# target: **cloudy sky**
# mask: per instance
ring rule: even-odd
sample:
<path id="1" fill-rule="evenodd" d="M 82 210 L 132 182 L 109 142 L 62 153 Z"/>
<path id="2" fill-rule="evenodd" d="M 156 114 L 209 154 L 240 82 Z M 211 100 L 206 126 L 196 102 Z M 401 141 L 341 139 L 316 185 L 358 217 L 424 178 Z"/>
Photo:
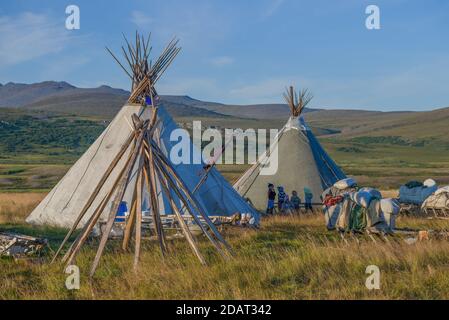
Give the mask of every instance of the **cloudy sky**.
<path id="1" fill-rule="evenodd" d="M 188 0 L 82 1 L 15 1 L 3 2 L 0 6 L 0 83 L 19 82 L 29 83 L 47 80 L 63 80 L 82 87 L 98 86 L 103 84 L 129 89 L 128 79 L 105 51 L 105 45 L 118 52 L 123 41 L 121 32 L 131 37 L 136 29 L 142 32 L 152 32 L 153 52 L 156 56 L 173 36 L 179 36 L 183 50 L 158 85 L 158 91 L 163 94 L 186 94 L 198 99 L 237 104 L 281 102 L 283 89 L 291 83 L 301 87 L 308 87 L 315 95 L 312 106 L 330 108 L 348 108 L 390 110 L 423 110 L 449 106 L 449 1 L 391 0 L 386 1 L 342 0 L 318 0 L 310 1 L 288 0 Z M 380 9 L 381 30 L 368 30 L 365 26 L 366 6 L 375 3 Z M 65 30 L 66 8 L 70 3 L 80 7 L 80 30 Z"/>

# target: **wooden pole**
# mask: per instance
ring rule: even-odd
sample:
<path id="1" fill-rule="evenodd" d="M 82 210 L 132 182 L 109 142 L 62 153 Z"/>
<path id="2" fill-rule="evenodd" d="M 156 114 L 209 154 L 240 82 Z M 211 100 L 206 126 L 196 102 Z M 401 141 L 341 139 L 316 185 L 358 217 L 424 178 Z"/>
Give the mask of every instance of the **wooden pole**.
<path id="1" fill-rule="evenodd" d="M 104 184 L 109 177 L 113 170 L 114 170 L 131 143 L 134 141 L 134 132 L 127 139 L 103 175 L 90 196 L 88 200 L 82 209 L 80 213 L 58 249 L 54 255 L 52 259 L 51 263 L 53 263 L 62 250 L 64 246 L 77 228 L 80 222 L 94 201 Z"/>
<path id="2" fill-rule="evenodd" d="M 100 204 L 96 209 L 81 233 L 68 251 L 63 258 L 63 262 L 68 261 L 67 265 L 71 264 L 75 256 L 87 238 L 93 228 L 97 222 L 106 206 L 113 194 L 116 189 L 119 182 L 122 178 L 127 170 L 129 164 L 132 159 L 132 155 L 135 151 L 132 151 L 113 185 L 108 193 Z"/>
<path id="3" fill-rule="evenodd" d="M 164 234 L 161 220 L 159 214 L 159 209 L 157 195 L 155 187 L 151 181 L 148 172 L 147 168 L 144 167 L 143 171 L 147 184 L 150 202 L 151 206 L 151 210 L 154 226 L 154 231 L 159 242 L 162 254 L 164 257 L 167 251 L 167 246 L 166 239 Z M 147 159 L 147 167 L 149 165 Z"/>
<path id="4" fill-rule="evenodd" d="M 142 182 L 143 180 L 142 175 L 143 175 L 142 171 L 139 171 L 137 180 L 136 201 L 135 227 L 135 241 L 134 264 L 134 270 L 136 271 L 140 257 L 142 229 L 141 222 L 142 224 L 142 186 L 143 188 Z"/>
<path id="5" fill-rule="evenodd" d="M 177 219 L 182 231 L 193 251 L 203 265 L 206 265 L 206 262 L 200 251 L 192 234 L 186 223 L 183 218 L 172 197 L 169 189 L 167 185 L 167 180 L 159 170 L 158 173 L 160 178 L 161 184 L 169 200 L 170 206 Z"/>
<path id="6" fill-rule="evenodd" d="M 156 156 L 155 158 L 161 163 L 165 164 L 165 167 L 177 182 L 179 187 L 183 189 L 190 203 L 194 205 L 196 210 L 197 210 L 206 222 L 214 234 L 221 243 L 227 248 L 230 253 L 232 253 L 232 249 L 223 238 L 207 215 L 203 210 L 200 205 L 193 196 L 183 181 L 179 177 L 168 161 L 165 156 L 156 144 L 152 144 L 155 149 L 154 153 Z M 195 214 L 194 218 L 198 219 Z M 175 192 L 177 189 L 175 185 Z"/>
<path id="7" fill-rule="evenodd" d="M 124 195 L 131 175 L 133 170 L 134 165 L 139 155 L 142 151 L 142 143 L 144 136 L 145 131 L 149 125 L 147 121 L 139 135 L 139 136 L 135 150 L 133 152 L 130 163 L 127 169 L 127 174 L 123 176 L 117 187 L 118 190 L 113 203 L 105 229 L 103 234 L 93 263 L 91 268 L 90 275 L 92 277 L 97 267 L 107 241 L 114 222 L 116 216 L 117 210 L 122 200 Z M 142 163 L 140 161 L 139 167 L 137 172 L 140 172 Z"/>
<path id="8" fill-rule="evenodd" d="M 181 189 L 185 194 L 185 189 L 181 186 L 177 186 L 170 175 L 164 167 L 164 164 L 163 164 L 157 160 L 156 164 L 159 170 L 163 173 L 169 184 L 172 190 L 177 194 L 179 198 L 184 204 L 186 208 L 189 208 L 188 200 L 184 197 L 187 196 L 180 191 Z M 192 217 L 195 221 L 202 231 L 211 242 L 215 246 L 217 250 L 222 256 L 226 258 L 222 251 L 220 246 L 204 227 L 202 223 L 196 215 L 189 210 L 188 212 L 191 213 Z"/>
<path id="9" fill-rule="evenodd" d="M 122 247 L 123 251 L 128 249 L 129 241 L 131 237 L 132 230 L 134 225 L 136 212 L 136 200 L 134 195 L 131 207 L 129 216 L 128 217 L 127 222 L 125 226 L 124 235 L 122 243 Z"/>

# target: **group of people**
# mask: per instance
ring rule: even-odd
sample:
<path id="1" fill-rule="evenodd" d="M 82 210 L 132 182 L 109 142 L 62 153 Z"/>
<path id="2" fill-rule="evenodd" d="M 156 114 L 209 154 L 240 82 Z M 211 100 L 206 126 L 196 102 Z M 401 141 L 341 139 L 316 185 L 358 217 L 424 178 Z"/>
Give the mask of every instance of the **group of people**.
<path id="1" fill-rule="evenodd" d="M 276 196 L 277 198 L 277 213 L 299 213 L 302 204 L 301 199 L 298 195 L 297 191 L 293 190 L 290 197 L 286 192 L 283 186 L 277 186 L 277 194 L 276 192 L 274 184 L 270 183 L 269 182 L 267 195 L 268 199 L 266 213 L 271 215 L 275 213 L 276 206 Z M 313 214 L 312 201 L 313 195 L 309 188 L 304 188 L 304 200 L 305 198 L 304 206 L 306 214 L 310 210 Z"/>

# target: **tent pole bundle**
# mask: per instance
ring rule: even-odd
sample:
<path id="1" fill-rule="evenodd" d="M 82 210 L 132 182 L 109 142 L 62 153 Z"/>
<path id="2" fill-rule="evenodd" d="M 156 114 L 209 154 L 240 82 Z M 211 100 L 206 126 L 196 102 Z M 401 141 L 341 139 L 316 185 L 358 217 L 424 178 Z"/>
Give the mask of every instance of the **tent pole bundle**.
<path id="1" fill-rule="evenodd" d="M 299 94 L 295 91 L 293 86 L 290 86 L 286 91 L 286 93 L 284 93 L 284 98 L 288 105 L 291 111 L 292 116 L 296 117 L 300 116 L 303 110 L 309 103 L 313 98 L 313 96 L 309 91 L 308 89 L 303 89 L 299 91 Z"/>
<path id="2" fill-rule="evenodd" d="M 146 40 L 136 32 L 134 46 L 130 44 L 126 37 L 123 36 L 127 47 L 121 46 L 122 52 L 129 67 L 129 70 L 123 65 L 110 49 L 106 47 L 106 50 L 111 54 L 114 59 L 130 78 L 132 82 L 131 94 L 128 100 L 129 103 L 140 103 L 147 97 L 153 97 L 157 96 L 154 86 L 164 72 L 175 58 L 181 49 L 178 45 L 179 40 L 175 38 L 171 40 L 154 64 L 149 61 L 149 58 L 152 48 L 149 44 L 151 33 Z"/>
<path id="3" fill-rule="evenodd" d="M 232 254 L 231 248 L 218 231 L 201 205 L 172 165 L 170 161 L 161 149 L 158 140 L 154 137 L 158 116 L 158 109 L 153 100 L 156 94 L 153 86 L 180 50 L 176 45 L 178 41 L 172 40 L 154 65 L 148 64 L 148 59 L 151 48 L 149 44 L 149 37 L 147 41 L 136 33 L 136 43 L 132 47 L 126 39 L 128 54 L 122 46 L 124 55 L 131 69 L 131 73 L 127 71 L 115 56 L 108 50 L 133 81 L 133 88 L 129 101 L 133 103 L 138 102 L 151 108 L 152 114 L 150 119 L 143 119 L 136 113 L 131 115 L 133 129 L 129 137 L 114 158 L 94 189 L 53 258 L 54 262 L 77 228 L 105 185 L 106 181 L 117 166 L 124 161 L 124 165 L 110 188 L 95 208 L 80 233 L 64 255 L 62 261 L 67 265 L 73 264 L 77 255 L 106 210 L 108 211 L 107 220 L 103 230 L 96 254 L 90 270 L 90 276 L 94 275 L 114 224 L 119 207 L 123 200 L 128 189 L 133 190 L 129 216 L 126 220 L 122 242 L 122 249 L 127 251 L 134 234 L 134 268 L 137 267 L 140 257 L 142 234 L 142 206 L 144 190 L 149 196 L 149 205 L 152 217 L 154 231 L 163 256 L 169 252 L 167 241 L 161 218 L 159 203 L 160 192 L 165 196 L 185 238 L 195 254 L 202 264 L 207 264 L 199 249 L 197 243 L 185 220 L 189 215 L 223 258 L 228 259 Z"/>

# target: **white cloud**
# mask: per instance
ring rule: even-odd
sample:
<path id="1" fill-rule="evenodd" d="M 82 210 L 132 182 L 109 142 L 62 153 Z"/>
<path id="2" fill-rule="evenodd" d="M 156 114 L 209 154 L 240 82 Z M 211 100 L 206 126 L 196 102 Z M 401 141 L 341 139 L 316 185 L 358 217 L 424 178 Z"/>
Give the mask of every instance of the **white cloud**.
<path id="1" fill-rule="evenodd" d="M 26 12 L 16 16 L 0 16 L 0 68 L 13 65 L 30 60 L 52 53 L 57 53 L 64 49 L 67 44 L 69 44 L 71 38 L 63 23 L 57 23 L 45 15 Z"/>
<path id="2" fill-rule="evenodd" d="M 138 28 L 145 29 L 149 27 L 152 24 L 153 20 L 151 17 L 145 14 L 140 11 L 133 11 L 131 14 L 131 20 Z"/>
<path id="3" fill-rule="evenodd" d="M 220 57 L 215 57 L 211 59 L 210 58 L 210 63 L 215 66 L 219 67 L 229 65 L 233 63 L 234 61 L 235 60 L 231 57 L 227 56 L 218 56 Z"/>

